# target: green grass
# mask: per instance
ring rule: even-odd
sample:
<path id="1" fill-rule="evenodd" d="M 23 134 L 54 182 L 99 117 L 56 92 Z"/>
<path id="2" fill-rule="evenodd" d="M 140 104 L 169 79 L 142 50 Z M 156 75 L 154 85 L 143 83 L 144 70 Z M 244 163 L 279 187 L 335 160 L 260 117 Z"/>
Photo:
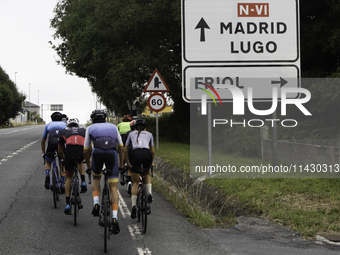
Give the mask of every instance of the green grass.
<path id="1" fill-rule="evenodd" d="M 251 211 L 256 212 L 266 218 L 279 224 L 287 226 L 294 230 L 303 234 L 306 239 L 314 238 L 317 233 L 324 232 L 332 234 L 340 234 L 340 179 L 314 179 L 282 178 L 278 179 L 268 178 L 264 179 L 228 178 L 212 178 L 204 180 L 206 184 L 212 185 L 220 190 L 227 196 L 231 197 L 235 200 L 240 202 Z M 159 148 L 156 152 L 157 156 L 170 162 L 181 169 L 188 174 L 190 167 L 190 146 L 185 144 L 176 143 L 161 141 Z M 262 161 L 258 159 L 252 159 L 239 157 L 228 155 L 224 155 L 225 159 L 235 165 L 259 165 Z M 202 222 L 199 218 L 203 216 L 193 216 L 194 212 L 190 212 L 190 218 L 195 217 L 199 219 L 191 222 Z M 221 219 L 216 219 L 216 224 L 220 223 Z M 233 217 L 228 217 L 228 220 Z"/>

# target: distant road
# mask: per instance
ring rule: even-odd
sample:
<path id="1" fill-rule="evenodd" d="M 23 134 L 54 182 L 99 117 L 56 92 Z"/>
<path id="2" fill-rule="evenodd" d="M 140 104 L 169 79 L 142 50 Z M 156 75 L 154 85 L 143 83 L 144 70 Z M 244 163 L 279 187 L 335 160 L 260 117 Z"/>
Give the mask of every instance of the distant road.
<path id="1" fill-rule="evenodd" d="M 0 254 L 103 254 L 103 230 L 98 224 L 98 218 L 94 218 L 91 214 L 93 201 L 90 186 L 88 192 L 80 195 L 83 201 L 84 209 L 80 211 L 78 225 L 74 227 L 72 217 L 63 214 L 65 200 L 63 194 L 56 210 L 53 206 L 52 193 L 44 189 L 44 174 L 43 161 L 41 155 L 40 142 L 44 126 L 28 126 L 0 130 Z M 313 241 L 303 242 L 291 232 L 276 228 L 266 222 L 250 218 L 240 219 L 240 224 L 230 228 L 212 229 L 198 229 L 181 216 L 173 206 L 154 191 L 154 203 L 152 203 L 152 213 L 149 217 L 147 233 L 143 236 L 140 232 L 140 224 L 130 218 L 131 201 L 124 187 L 118 184 L 121 195 L 119 213 L 119 218 L 121 233 L 115 236 L 111 236 L 107 254 L 120 254 L 124 255 L 137 254 L 155 255 L 180 254 L 204 255 L 211 254 L 217 255 L 234 254 L 283 254 L 340 254 L 339 247 L 332 248 L 328 245 L 319 245 Z"/>

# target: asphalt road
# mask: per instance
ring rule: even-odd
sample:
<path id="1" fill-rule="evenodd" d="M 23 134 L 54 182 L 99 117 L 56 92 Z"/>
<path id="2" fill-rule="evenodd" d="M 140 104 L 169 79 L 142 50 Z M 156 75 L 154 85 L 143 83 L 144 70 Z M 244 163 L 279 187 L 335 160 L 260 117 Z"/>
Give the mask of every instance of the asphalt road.
<path id="1" fill-rule="evenodd" d="M 73 226 L 73 217 L 64 215 L 63 211 L 65 200 L 62 194 L 56 210 L 53 205 L 52 192 L 44 189 L 44 174 L 43 161 L 41 157 L 40 142 L 44 126 L 31 126 L 8 129 L 0 129 L 0 236 L 0 254 L 103 254 L 103 229 L 98 224 L 98 218 L 94 218 L 91 214 L 92 206 L 92 199 L 90 186 L 87 193 L 81 195 L 84 207 L 80 212 L 77 226 Z M 107 254 L 143 254 L 147 255 L 188 254 L 196 255 L 217 254 L 308 254 L 340 254 L 340 247 L 326 244 L 319 244 L 314 241 L 301 241 L 299 235 L 257 218 L 239 218 L 236 226 L 228 228 L 198 229 L 190 223 L 167 201 L 155 192 L 152 207 L 152 213 L 149 217 L 147 234 L 140 234 L 141 224 L 134 220 L 130 219 L 131 202 L 125 188 L 119 184 L 119 190 L 121 195 L 119 212 L 118 216 L 121 230 L 120 234 L 111 236 Z"/>

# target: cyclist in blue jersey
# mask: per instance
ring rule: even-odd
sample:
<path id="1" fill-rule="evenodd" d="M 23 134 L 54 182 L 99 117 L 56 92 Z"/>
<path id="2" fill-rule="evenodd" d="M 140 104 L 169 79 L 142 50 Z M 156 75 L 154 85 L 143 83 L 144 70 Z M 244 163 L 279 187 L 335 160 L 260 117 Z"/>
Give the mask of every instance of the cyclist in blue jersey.
<path id="1" fill-rule="evenodd" d="M 45 175 L 46 173 L 44 185 L 45 189 L 50 189 L 49 185 L 50 177 L 51 163 L 53 159 L 54 152 L 58 150 L 59 132 L 66 127 L 66 123 L 62 119 L 62 114 L 59 112 L 54 112 L 51 116 L 52 122 L 48 123 L 45 127 L 42 138 L 41 142 L 42 156 L 46 159 L 45 170 Z M 60 187 L 61 193 L 64 193 L 64 184 L 65 178 L 64 173 L 60 167 L 60 174 L 61 178 Z M 48 137 L 48 143 L 46 149 L 46 141 Z"/>
<path id="2" fill-rule="evenodd" d="M 88 168 L 91 168 L 93 176 L 92 188 L 92 192 L 94 204 L 92 212 L 93 216 L 99 216 L 100 208 L 100 204 L 99 200 L 100 194 L 100 186 L 101 174 L 100 172 L 105 164 L 106 169 L 111 170 L 112 174 L 108 177 L 108 181 L 110 192 L 110 199 L 112 210 L 112 222 L 110 226 L 110 232 L 117 235 L 120 231 L 118 220 L 118 208 L 119 196 L 117 188 L 119 173 L 117 151 L 117 146 L 119 151 L 119 165 L 121 169 L 123 165 L 124 153 L 123 142 L 116 126 L 113 124 L 105 122 L 106 114 L 103 110 L 96 110 L 92 112 L 91 117 L 93 124 L 87 128 L 85 137 L 84 148 L 84 157 Z M 91 141 L 93 144 L 93 149 L 91 153 L 92 146 Z"/>
<path id="3" fill-rule="evenodd" d="M 146 191 L 149 203 L 151 203 L 153 199 L 152 192 L 152 186 L 150 173 L 150 167 L 155 164 L 153 163 L 155 154 L 153 136 L 150 132 L 146 131 L 146 124 L 144 120 L 138 119 L 135 123 L 135 129 L 137 130 L 131 132 L 128 137 L 126 142 L 125 149 L 126 156 L 125 157 L 129 166 L 131 161 L 132 166 L 131 173 L 132 178 L 131 201 L 132 203 L 131 218 L 135 220 L 137 209 L 136 205 L 138 190 L 139 178 L 140 174 L 139 170 L 142 164 L 145 169 L 148 169 L 145 176 L 146 187 Z M 131 154 L 127 155 L 130 147 L 132 148 Z"/>

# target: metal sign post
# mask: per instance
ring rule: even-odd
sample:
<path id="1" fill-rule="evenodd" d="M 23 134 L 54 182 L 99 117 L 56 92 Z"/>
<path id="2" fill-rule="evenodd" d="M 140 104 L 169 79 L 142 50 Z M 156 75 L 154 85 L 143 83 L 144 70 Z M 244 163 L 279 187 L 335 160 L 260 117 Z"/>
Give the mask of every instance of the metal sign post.
<path id="1" fill-rule="evenodd" d="M 159 148 L 159 132 L 158 117 L 158 112 L 156 112 L 156 150 L 160 149 Z"/>
<path id="2" fill-rule="evenodd" d="M 163 78 L 157 69 L 155 69 L 155 70 L 146 86 L 143 91 L 144 92 L 153 92 L 149 98 L 148 99 L 148 105 L 149 109 L 155 112 L 156 112 L 156 150 L 160 149 L 159 148 L 159 133 L 158 116 L 158 112 L 163 110 L 166 106 L 166 99 L 163 94 L 159 93 L 162 92 L 170 92 L 169 88 L 168 87 Z"/>

